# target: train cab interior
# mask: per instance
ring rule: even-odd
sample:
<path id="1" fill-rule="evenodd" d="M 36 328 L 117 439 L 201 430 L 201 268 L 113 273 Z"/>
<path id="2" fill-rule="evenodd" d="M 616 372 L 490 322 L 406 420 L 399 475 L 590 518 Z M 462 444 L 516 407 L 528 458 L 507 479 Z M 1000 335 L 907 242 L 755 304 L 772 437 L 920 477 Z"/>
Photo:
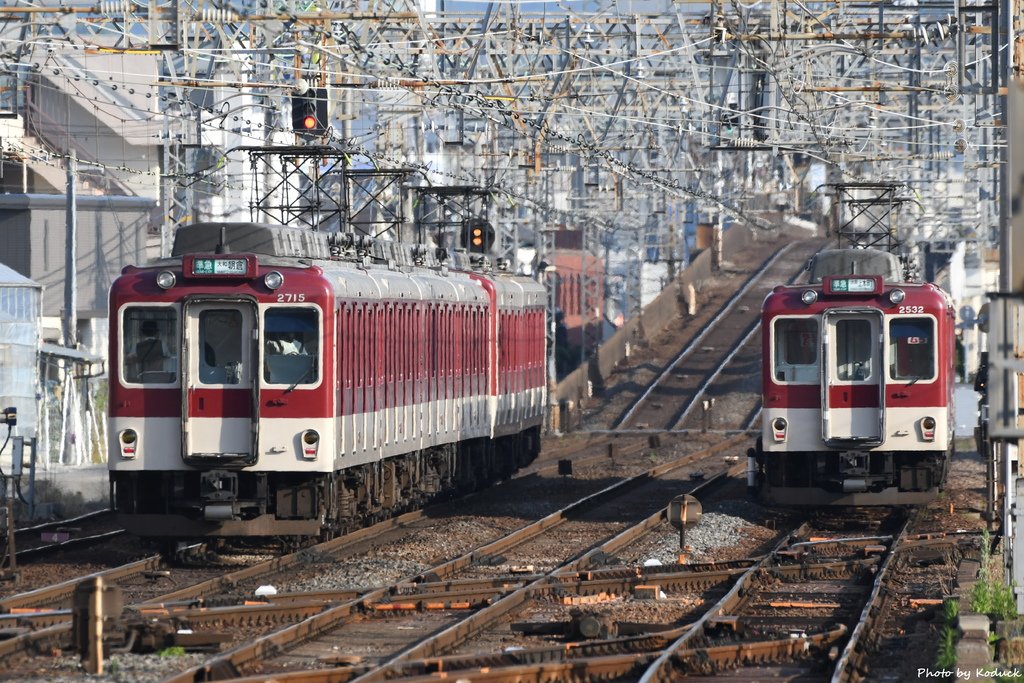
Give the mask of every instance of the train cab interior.
<path id="1" fill-rule="evenodd" d="M 316 309 L 309 308 L 287 307 L 283 308 L 275 307 L 266 310 L 264 315 L 263 372 L 263 381 L 268 384 L 284 384 L 288 385 L 315 384 L 319 378 L 319 323 Z"/>
<path id="2" fill-rule="evenodd" d="M 156 308 L 137 308 L 126 309 L 122 325 L 122 377 L 125 382 L 136 384 L 165 384 L 175 382 L 178 374 L 179 348 L 176 309 L 164 307 Z"/>

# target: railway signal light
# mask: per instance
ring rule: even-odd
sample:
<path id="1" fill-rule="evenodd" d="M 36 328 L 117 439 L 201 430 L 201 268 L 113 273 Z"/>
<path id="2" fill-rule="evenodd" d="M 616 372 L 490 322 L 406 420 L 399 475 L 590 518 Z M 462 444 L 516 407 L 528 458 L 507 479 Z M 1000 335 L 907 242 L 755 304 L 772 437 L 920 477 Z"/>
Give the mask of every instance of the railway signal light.
<path id="1" fill-rule="evenodd" d="M 474 253 L 485 253 L 490 251 L 493 245 L 495 238 L 495 232 L 493 226 L 485 220 L 481 219 L 474 219 L 466 224 L 463 229 L 462 238 L 462 246 L 468 251 Z"/>
<path id="2" fill-rule="evenodd" d="M 292 125 L 294 132 L 312 136 L 320 136 L 325 135 L 328 129 L 327 96 L 325 88 L 310 88 L 305 91 L 291 96 L 292 114 Z"/>

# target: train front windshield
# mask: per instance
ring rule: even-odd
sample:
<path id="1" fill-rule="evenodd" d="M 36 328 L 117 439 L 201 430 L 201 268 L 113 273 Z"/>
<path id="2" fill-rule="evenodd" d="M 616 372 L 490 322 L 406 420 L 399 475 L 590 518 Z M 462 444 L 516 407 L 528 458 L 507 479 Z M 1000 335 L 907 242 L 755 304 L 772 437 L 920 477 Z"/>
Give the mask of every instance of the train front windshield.
<path id="1" fill-rule="evenodd" d="M 935 375 L 935 365 L 934 320 L 930 318 L 898 318 L 889 322 L 889 366 L 891 379 L 905 381 L 931 380 Z"/>
<path id="2" fill-rule="evenodd" d="M 282 384 L 292 386 L 315 384 L 319 381 L 319 352 L 320 328 L 316 309 L 308 308 L 276 307 L 265 310 L 264 319 L 264 381 L 269 384 Z"/>
<path id="3" fill-rule="evenodd" d="M 143 384 L 168 384 L 176 381 L 178 370 L 178 315 L 176 309 L 167 307 L 133 307 L 125 310 L 122 322 L 122 377 L 125 382 Z"/>

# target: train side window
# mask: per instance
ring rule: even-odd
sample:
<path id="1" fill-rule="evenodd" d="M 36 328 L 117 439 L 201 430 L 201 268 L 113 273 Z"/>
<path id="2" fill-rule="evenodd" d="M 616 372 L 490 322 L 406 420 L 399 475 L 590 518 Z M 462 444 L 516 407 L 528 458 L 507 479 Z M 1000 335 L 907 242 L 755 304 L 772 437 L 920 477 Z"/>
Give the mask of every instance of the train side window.
<path id="1" fill-rule="evenodd" d="M 863 381 L 871 379 L 873 375 L 872 361 L 875 337 L 872 333 L 872 325 L 870 320 L 863 319 L 837 320 L 835 327 L 836 333 L 836 362 L 837 380 L 842 381 Z"/>
<path id="2" fill-rule="evenodd" d="M 125 382 L 145 384 L 166 384 L 175 382 L 178 371 L 178 345 L 176 341 L 178 325 L 178 314 L 176 309 L 167 307 L 144 308 L 133 307 L 125 310 L 122 325 L 122 352 L 123 362 L 122 375 Z"/>
<path id="3" fill-rule="evenodd" d="M 776 381 L 816 383 L 819 377 L 818 362 L 819 337 L 818 322 L 815 318 L 778 318 L 774 324 L 775 337 L 774 374 Z"/>
<path id="4" fill-rule="evenodd" d="M 264 381 L 271 384 L 285 384 L 290 385 L 315 384 L 319 379 L 319 344 L 320 334 L 318 317 L 316 310 L 308 308 L 274 307 L 267 309 L 264 315 Z"/>
<path id="5" fill-rule="evenodd" d="M 893 380 L 929 380 L 935 376 L 935 345 L 934 322 L 933 318 L 896 318 L 890 320 L 888 333 L 889 343 L 889 374 Z"/>

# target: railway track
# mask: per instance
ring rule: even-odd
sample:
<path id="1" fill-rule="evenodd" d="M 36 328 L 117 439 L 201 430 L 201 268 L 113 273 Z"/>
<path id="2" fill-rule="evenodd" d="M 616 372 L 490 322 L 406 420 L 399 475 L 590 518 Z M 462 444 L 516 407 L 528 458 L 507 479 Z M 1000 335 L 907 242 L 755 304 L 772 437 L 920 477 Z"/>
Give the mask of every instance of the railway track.
<path id="1" fill-rule="evenodd" d="M 16 557 L 19 562 L 51 554 L 57 552 L 98 545 L 122 535 L 126 532 L 114 523 L 112 511 L 104 509 L 91 512 L 72 518 L 19 528 L 15 532 L 15 541 Z"/>
<path id="2" fill-rule="evenodd" d="M 261 623 L 264 628 L 291 622 L 296 618 L 279 607 L 255 606 L 243 615 L 232 616 L 230 603 L 251 598 L 254 587 L 269 581 L 283 582 L 303 574 L 316 574 L 320 566 L 336 566 L 347 554 L 383 542 L 387 535 L 417 537 L 432 533 L 430 528 L 458 518 L 456 511 L 468 502 L 463 499 L 447 505 L 407 514 L 316 547 L 224 573 L 224 569 L 175 567 L 166 565 L 156 556 L 102 573 L 107 582 L 122 585 L 126 593 L 125 602 L 155 618 L 172 618 L 178 622 L 187 616 L 206 623 L 228 623 L 236 619 L 243 623 Z M 77 580 L 10 597 L 0 603 L 5 627 L 29 630 L 0 643 L 0 658 L 67 647 L 69 640 L 69 599 Z M 535 507 L 540 508 L 584 488 L 599 486 L 609 472 L 609 451 L 605 451 L 577 460 L 576 476 L 586 476 L 585 467 L 593 469 L 596 480 L 555 479 L 549 475 L 557 471 L 557 463 L 542 465 L 537 469 L 555 481 L 553 493 L 537 487 L 537 473 L 524 477 L 524 485 L 543 498 Z M 644 438 L 621 443 L 613 452 L 619 467 L 631 457 L 649 466 L 651 457 Z M 304 597 L 306 615 L 323 608 L 325 596 Z M 493 538 L 496 527 L 484 525 L 480 533 Z M 335 601 L 353 593 L 333 591 L 329 601 Z M 475 497 L 485 503 L 493 497 L 493 491 Z M 454 536 L 453 532 L 441 530 L 438 535 Z"/>
<path id="3" fill-rule="evenodd" d="M 448 649 L 539 595 L 566 589 L 550 581 L 557 571 L 568 568 L 579 569 L 600 556 L 602 544 L 583 532 L 585 525 L 598 526 L 608 543 L 625 543 L 632 537 L 629 524 L 603 522 L 611 513 L 609 506 L 628 497 L 635 505 L 637 495 L 650 502 L 634 533 L 641 533 L 654 524 L 651 517 L 663 514 L 666 476 L 736 446 L 727 440 L 718 446 L 654 468 L 594 493 L 515 531 L 411 577 L 362 593 L 358 598 L 342 602 L 284 630 L 272 632 L 168 680 L 179 681 L 215 679 L 252 671 L 285 673 L 294 662 L 325 661 L 344 642 L 347 656 L 361 644 L 373 642 L 379 662 L 373 669 L 383 672 L 408 659 Z M 527 566 L 526 559 L 552 552 L 552 541 L 567 560 L 551 560 L 551 567 Z M 669 478 L 667 490 L 678 491 L 684 481 L 694 490 L 707 483 Z M 463 612 L 486 601 L 490 604 L 466 617 Z M 652 490 L 661 488 L 663 498 L 653 503 Z M 436 605 L 436 610 L 419 610 L 423 602 Z M 386 627 L 371 615 L 387 615 Z M 484 595 L 471 592 L 485 585 Z M 561 533 L 553 542 L 551 534 Z M 393 654 L 385 654 L 390 644 Z"/>
<path id="4" fill-rule="evenodd" d="M 817 536 L 830 530 L 805 523 L 787 535 L 772 552 L 755 560 L 720 567 L 702 565 L 629 573 L 623 569 L 581 572 L 578 566 L 569 566 L 552 576 L 565 581 L 576 579 L 575 588 L 581 593 L 634 592 L 641 581 L 667 592 L 692 591 L 705 594 L 716 586 L 729 589 L 710 609 L 689 622 L 675 627 L 638 626 L 641 633 L 572 643 L 568 646 L 442 657 L 413 657 L 434 646 L 430 640 L 383 666 L 352 676 L 336 669 L 275 674 L 275 680 L 312 682 L 333 680 L 426 682 L 442 674 L 455 680 L 475 681 L 626 680 L 657 681 L 678 680 L 682 675 L 697 681 L 731 669 L 728 679 L 758 681 L 782 675 L 849 681 L 849 658 L 861 649 L 861 637 L 870 630 L 870 615 L 876 613 L 895 557 L 958 543 L 949 537 L 917 536 L 908 533 L 908 520 L 902 517 L 893 533 L 881 533 L 873 524 L 862 529 L 867 535 L 841 536 L 824 539 Z M 594 551 L 598 555 L 613 549 L 611 542 Z"/>
<path id="5" fill-rule="evenodd" d="M 821 248 L 821 241 L 803 241 L 785 245 L 763 264 L 724 305 L 709 323 L 676 354 L 635 398 L 614 423 L 614 430 L 655 427 L 668 430 L 707 426 L 701 424 L 703 401 L 715 381 L 730 370 L 730 362 L 747 347 L 754 348 L 759 363 L 760 352 L 755 339 L 759 324 L 761 302 L 767 292 L 777 285 L 795 280 L 802 272 L 807 260 Z M 759 365 L 748 359 L 739 372 L 748 380 L 752 377 L 754 382 L 745 388 L 743 402 L 751 404 L 745 409 L 733 407 L 746 416 L 754 413 L 758 404 Z M 727 429 L 746 428 L 751 422 L 750 417 L 734 424 L 719 425 Z M 741 398 L 730 394 L 730 401 Z"/>
<path id="6" fill-rule="evenodd" d="M 583 680 L 674 680 L 681 676 L 697 680 L 727 671 L 733 680 L 755 680 L 796 671 L 813 678 L 834 667 L 833 681 L 858 680 L 869 668 L 864 653 L 879 645 L 878 624 L 892 608 L 882 582 L 918 551 L 946 553 L 959 539 L 920 538 L 900 529 L 793 528 L 770 554 L 716 564 L 649 567 L 621 565 L 622 550 L 665 523 L 664 503 L 634 523 L 622 523 L 637 499 L 656 500 L 650 489 L 637 488 L 621 508 L 603 498 L 664 474 L 658 466 L 631 483 L 610 484 L 523 527 L 510 528 L 506 514 L 467 512 L 475 498 L 489 504 L 504 485 L 446 506 L 403 515 L 316 547 L 198 581 L 174 577 L 180 588 L 131 592 L 132 611 L 152 621 L 207 634 L 223 634 L 235 647 L 165 680 L 287 680 L 320 681 L 436 680 L 440 673 L 466 681 Z M 697 434 L 692 410 L 681 409 L 678 421 L 665 431 L 643 427 L 591 435 L 546 451 L 517 477 L 527 482 L 519 496 L 535 495 L 537 512 L 563 498 L 581 495 L 579 481 L 556 477 L 560 460 L 571 458 L 576 474 L 588 468 L 616 479 L 618 465 L 652 456 L 657 440 Z M 0 610 L 30 609 L 34 612 L 8 615 L 0 625 L 28 631 L 0 644 L 0 656 L 68 647 L 67 585 L 63 596 L 29 598 L 20 609 L 0 601 Z M 288 580 L 372 555 L 374 546 L 394 545 L 386 558 L 394 578 L 331 589 L 289 588 Z M 422 546 L 405 546 L 395 538 L 427 538 L 426 545 L 447 532 L 439 520 L 464 514 L 489 520 L 458 539 L 464 548 L 455 559 L 413 567 L 395 560 L 402 557 L 428 558 Z M 611 596 L 635 596 L 653 589 L 668 601 L 690 599 L 666 621 L 616 619 L 589 607 Z M 690 406 L 702 396 L 737 396 L 731 375 L 742 374 L 743 359 L 757 351 L 756 326 L 743 335 L 722 361 L 727 367 L 710 371 Z M 566 642 L 546 647 L 501 646 L 512 619 L 525 610 L 542 617 Z M 166 580 L 181 569 L 159 564 L 131 573 L 142 583 Z M 268 581 L 285 590 L 250 605 L 254 587 Z M 702 484 L 679 477 L 674 483 L 677 493 Z"/>

